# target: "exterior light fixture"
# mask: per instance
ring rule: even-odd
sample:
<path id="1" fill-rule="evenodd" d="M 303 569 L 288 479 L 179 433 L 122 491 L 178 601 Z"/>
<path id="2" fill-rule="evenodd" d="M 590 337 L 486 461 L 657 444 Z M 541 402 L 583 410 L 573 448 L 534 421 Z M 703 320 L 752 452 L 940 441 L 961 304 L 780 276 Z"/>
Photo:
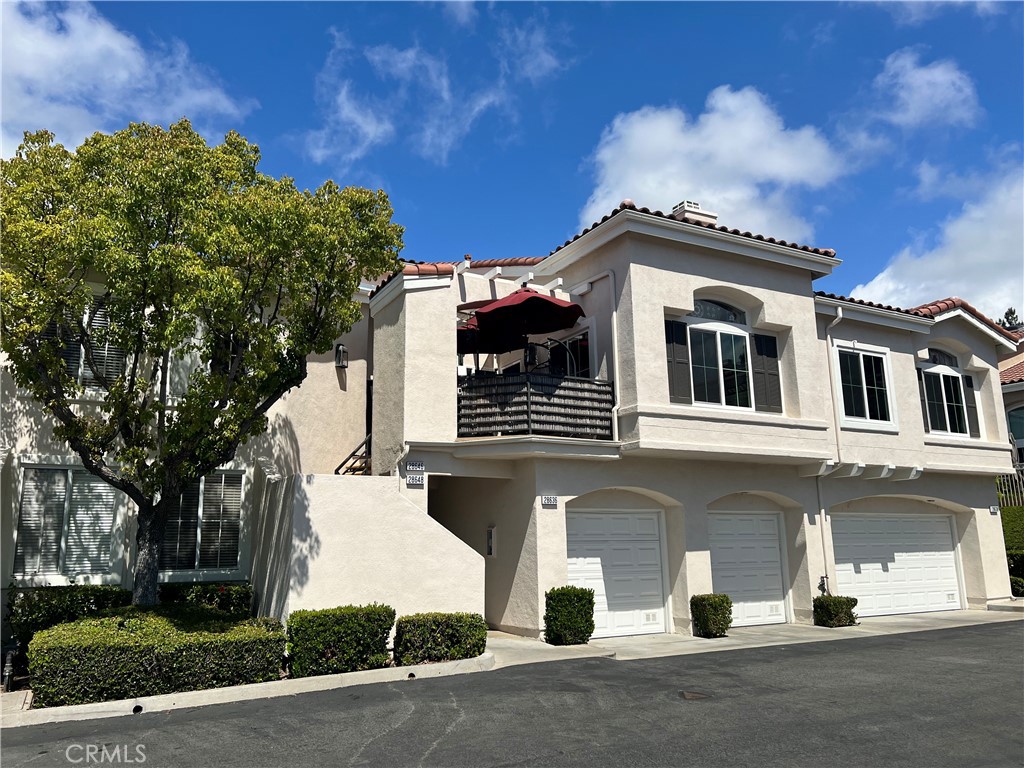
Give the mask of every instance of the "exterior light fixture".
<path id="1" fill-rule="evenodd" d="M 336 368 L 349 368 L 349 353 L 344 344 L 336 344 L 335 349 L 335 364 Z"/>

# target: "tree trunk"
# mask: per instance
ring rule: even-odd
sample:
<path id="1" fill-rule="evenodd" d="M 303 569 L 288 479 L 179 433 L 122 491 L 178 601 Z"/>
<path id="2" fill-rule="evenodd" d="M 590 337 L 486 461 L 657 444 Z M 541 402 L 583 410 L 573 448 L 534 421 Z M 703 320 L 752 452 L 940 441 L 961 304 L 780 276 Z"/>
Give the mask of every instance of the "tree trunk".
<path id="1" fill-rule="evenodd" d="M 156 605 L 158 601 L 158 584 L 160 549 L 163 538 L 167 510 L 164 501 L 150 503 L 138 508 L 137 552 L 132 599 L 132 605 Z"/>

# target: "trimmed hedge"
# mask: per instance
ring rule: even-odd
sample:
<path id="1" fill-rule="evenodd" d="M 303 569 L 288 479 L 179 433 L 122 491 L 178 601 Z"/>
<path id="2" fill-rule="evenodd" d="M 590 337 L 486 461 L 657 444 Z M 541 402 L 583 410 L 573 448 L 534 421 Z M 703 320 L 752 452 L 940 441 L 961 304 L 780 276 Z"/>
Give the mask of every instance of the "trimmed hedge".
<path id="1" fill-rule="evenodd" d="M 213 608 L 234 614 L 251 615 L 254 592 L 251 584 L 243 582 L 225 582 L 196 584 L 186 583 L 169 583 L 160 585 L 159 598 L 162 603 L 186 603 Z"/>
<path id="2" fill-rule="evenodd" d="M 233 619 L 222 613 L 192 606 L 172 605 L 144 609 L 133 607 L 118 609 L 106 617 L 85 619 L 39 631 L 29 644 L 28 655 L 34 706 L 68 705 L 213 688 L 279 679 L 286 638 L 282 625 L 275 619 Z"/>
<path id="3" fill-rule="evenodd" d="M 1024 507 L 1018 506 L 1003 506 L 1000 511 L 1005 545 L 1007 550 L 1024 551 Z"/>
<path id="4" fill-rule="evenodd" d="M 857 616 L 852 612 L 858 602 L 857 598 L 852 597 L 829 595 L 820 595 L 813 598 L 813 608 L 814 624 L 818 626 L 831 627 L 838 627 L 851 626 L 857 624 Z"/>
<path id="5" fill-rule="evenodd" d="M 393 653 L 396 666 L 405 666 L 428 662 L 436 662 L 472 658 L 484 653 L 486 645 L 487 626 L 482 616 L 474 613 L 435 613 L 412 614 L 397 619 Z"/>
<path id="6" fill-rule="evenodd" d="M 1007 557 L 1008 570 L 1010 575 L 1020 578 L 1024 578 L 1024 550 L 1015 550 L 1007 549 L 1006 553 Z"/>
<path id="7" fill-rule="evenodd" d="M 693 623 L 693 632 L 695 636 L 706 638 L 725 637 L 732 623 L 732 600 L 727 594 L 700 594 L 691 596 L 690 603 L 691 615 Z"/>
<path id="8" fill-rule="evenodd" d="M 389 663 L 387 641 L 395 619 L 395 609 L 385 605 L 372 604 L 367 606 L 348 606 L 319 610 L 298 610 L 289 615 L 287 624 L 288 638 L 288 651 L 293 677 L 304 677 L 386 667 Z"/>
<path id="9" fill-rule="evenodd" d="M 545 611 L 544 618 L 546 642 L 553 645 L 566 645 L 587 644 L 594 631 L 594 589 L 571 586 L 563 586 L 551 590 L 545 593 Z"/>
<path id="10" fill-rule="evenodd" d="M 1013 576 L 1010 577 L 1011 593 L 1013 597 L 1024 597 L 1024 578 Z"/>
<path id="11" fill-rule="evenodd" d="M 94 585 L 70 585 L 64 586 L 11 589 L 9 593 L 7 613 L 12 633 L 23 649 L 28 645 L 35 633 L 63 623 L 74 621 L 89 616 L 94 616 L 107 609 L 126 606 L 131 603 L 131 592 L 116 586 Z"/>

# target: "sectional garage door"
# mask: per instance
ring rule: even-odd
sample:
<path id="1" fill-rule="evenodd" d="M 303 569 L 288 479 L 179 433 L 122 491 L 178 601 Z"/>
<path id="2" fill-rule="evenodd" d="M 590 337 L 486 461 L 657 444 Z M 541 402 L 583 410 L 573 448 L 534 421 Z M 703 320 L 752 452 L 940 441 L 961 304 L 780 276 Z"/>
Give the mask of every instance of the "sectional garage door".
<path id="1" fill-rule="evenodd" d="M 745 626 L 785 622 L 784 593 L 779 531 L 779 515 L 771 513 L 732 513 L 720 514 L 708 513 L 710 551 L 714 592 L 729 594 L 733 604 L 733 626 Z"/>
<path id="2" fill-rule="evenodd" d="M 593 589 L 595 593 L 595 637 L 607 637 L 665 632 L 665 601 L 661 552 L 660 515 L 655 511 L 627 512 L 567 512 L 567 549 L 569 584 Z"/>
<path id="3" fill-rule="evenodd" d="M 915 515 L 911 516 L 850 514 L 831 516 L 838 593 L 858 598 L 856 613 L 861 616 L 868 616 L 959 609 L 961 602 L 950 516 L 940 515 Z"/>

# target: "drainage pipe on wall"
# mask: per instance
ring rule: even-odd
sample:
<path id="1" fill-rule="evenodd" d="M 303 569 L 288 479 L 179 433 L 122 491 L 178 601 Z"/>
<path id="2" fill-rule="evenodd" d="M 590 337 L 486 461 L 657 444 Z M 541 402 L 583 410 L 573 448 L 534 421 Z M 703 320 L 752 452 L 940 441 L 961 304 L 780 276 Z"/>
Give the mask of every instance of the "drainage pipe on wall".
<path id="1" fill-rule="evenodd" d="M 609 278 L 611 289 L 611 337 L 610 344 L 611 376 L 613 387 L 612 440 L 617 442 L 619 438 L 618 421 L 618 413 L 620 404 L 618 347 L 617 342 L 618 329 L 617 324 L 616 284 L 614 271 L 609 269 L 587 278 L 568 290 L 570 294 L 582 295 L 576 290 L 584 286 L 591 286 L 584 293 L 592 291 L 592 284 L 605 278 Z"/>
<path id="2" fill-rule="evenodd" d="M 830 390 L 829 398 L 832 402 L 833 423 L 836 446 L 836 462 L 839 467 L 842 463 L 842 456 L 840 434 L 840 420 L 836 395 L 836 386 L 834 365 L 835 349 L 831 330 L 844 319 L 843 307 L 836 307 L 836 318 L 826 326 L 827 358 Z M 819 512 L 819 531 L 821 539 L 823 563 L 826 572 L 823 576 L 823 582 L 828 593 L 828 566 L 826 555 L 827 550 L 824 526 L 825 522 L 825 510 L 822 500 L 821 475 L 815 477 L 817 501 Z"/>

